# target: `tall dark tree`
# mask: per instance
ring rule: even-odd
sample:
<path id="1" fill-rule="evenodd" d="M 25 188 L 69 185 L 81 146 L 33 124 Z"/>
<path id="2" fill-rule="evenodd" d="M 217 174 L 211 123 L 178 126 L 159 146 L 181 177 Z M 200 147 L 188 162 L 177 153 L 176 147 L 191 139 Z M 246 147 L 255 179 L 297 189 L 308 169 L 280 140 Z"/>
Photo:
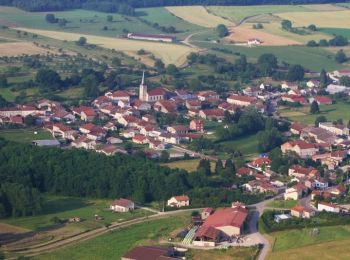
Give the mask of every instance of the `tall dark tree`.
<path id="1" fill-rule="evenodd" d="M 289 67 L 287 74 L 287 79 L 290 81 L 300 81 L 304 79 L 304 75 L 305 73 L 304 68 L 300 65 L 293 65 Z"/>
<path id="2" fill-rule="evenodd" d="M 322 88 L 326 88 L 330 81 L 329 76 L 328 78 L 327 73 L 323 68 L 322 71 L 320 73 L 320 87 Z"/>
<path id="3" fill-rule="evenodd" d="M 318 105 L 317 101 L 314 100 L 311 104 L 310 108 L 310 112 L 311 114 L 315 114 L 320 112 L 319 105 Z"/>
<path id="4" fill-rule="evenodd" d="M 51 69 L 40 69 L 37 73 L 35 79 L 36 83 L 43 89 L 46 90 L 55 90 L 59 89 L 62 85 L 62 81 L 60 75 L 55 71 Z"/>
<path id="5" fill-rule="evenodd" d="M 229 33 L 228 29 L 227 28 L 224 24 L 219 24 L 216 28 L 216 30 L 218 34 L 219 37 L 221 38 L 226 37 Z"/>

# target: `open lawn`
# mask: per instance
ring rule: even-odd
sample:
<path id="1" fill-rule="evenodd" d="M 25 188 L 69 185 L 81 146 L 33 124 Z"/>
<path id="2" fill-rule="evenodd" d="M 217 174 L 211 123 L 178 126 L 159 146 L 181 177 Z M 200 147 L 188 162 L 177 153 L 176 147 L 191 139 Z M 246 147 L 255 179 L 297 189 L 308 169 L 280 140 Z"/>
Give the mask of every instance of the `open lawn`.
<path id="1" fill-rule="evenodd" d="M 350 245 L 350 239 L 343 239 L 345 240 L 340 240 L 329 242 L 321 243 L 313 245 L 300 247 L 287 250 L 274 252 L 270 253 L 267 259 L 272 260 L 279 260 L 283 259 L 294 260 L 299 260 L 322 259 L 329 259 L 346 260 L 350 258 L 350 253 L 349 249 Z"/>
<path id="2" fill-rule="evenodd" d="M 257 136 L 256 135 L 253 135 L 249 136 L 237 139 L 237 140 L 221 142 L 220 144 L 223 146 L 226 146 L 235 150 L 239 151 L 246 157 L 250 157 L 257 156 L 258 154 L 257 144 L 258 144 Z"/>
<path id="3" fill-rule="evenodd" d="M 281 116 L 297 122 L 309 124 L 313 124 L 318 116 L 323 115 L 327 118 L 328 121 L 334 121 L 338 119 L 343 119 L 344 122 L 348 122 L 350 118 L 349 111 L 350 107 L 350 103 L 339 102 L 331 105 L 320 105 L 320 114 L 309 114 L 309 107 L 293 108 L 282 108 L 278 110 Z"/>
<path id="4" fill-rule="evenodd" d="M 295 206 L 296 206 L 297 202 L 298 201 L 292 200 L 275 200 L 271 201 L 267 206 L 269 207 L 278 208 L 291 208 Z"/>
<path id="5" fill-rule="evenodd" d="M 174 169 L 178 168 L 179 169 L 183 169 L 189 172 L 191 172 L 196 171 L 199 164 L 200 159 L 195 159 L 191 160 L 183 160 L 166 163 L 160 164 L 163 166 L 170 167 L 168 168 Z M 215 164 L 213 161 L 211 164 L 211 169 L 213 172 L 215 168 Z"/>
<path id="6" fill-rule="evenodd" d="M 350 10 L 344 10 L 342 11 L 316 12 L 291 12 L 281 13 L 277 14 L 280 18 L 289 20 L 293 22 L 293 26 L 298 27 L 307 26 L 314 23 L 317 27 L 338 28 L 350 28 Z"/>
<path id="7" fill-rule="evenodd" d="M 10 141 L 25 143 L 31 143 L 32 140 L 47 139 L 53 139 L 52 135 L 47 131 L 39 128 L 27 128 L 25 129 L 1 129 L 0 132 L 0 137 Z"/>
<path id="8" fill-rule="evenodd" d="M 189 255 L 189 259 L 198 260 L 209 260 L 218 259 L 222 260 L 243 259 L 241 260 L 255 259 L 255 257 L 258 253 L 259 252 L 258 248 L 254 247 L 236 247 L 234 248 L 217 250 L 193 250 L 195 249 L 190 250 Z"/>
<path id="9" fill-rule="evenodd" d="M 294 248 L 299 248 L 304 246 L 316 244 L 329 241 L 340 240 L 350 238 L 350 226 L 338 226 L 322 227 L 316 228 L 320 231 L 318 235 L 312 235 L 312 228 L 307 228 L 299 230 L 290 230 L 271 233 L 270 235 L 275 238 L 274 246 L 273 244 L 272 251 L 275 252 L 282 251 Z"/>
<path id="10" fill-rule="evenodd" d="M 178 215 L 156 220 L 152 220 L 108 233 L 86 241 L 61 249 L 49 254 L 36 257 L 35 259 L 42 259 L 40 260 L 48 259 L 52 260 L 71 259 L 92 259 L 96 260 L 105 259 L 120 259 L 127 251 L 136 246 L 142 244 L 156 244 L 158 240 L 162 238 L 167 239 L 173 231 L 188 225 L 190 220 L 189 214 Z"/>
<path id="11" fill-rule="evenodd" d="M 32 230 L 39 230 L 54 226 L 54 223 L 51 221 L 53 217 L 57 217 L 61 219 L 67 219 L 73 217 L 79 217 L 83 219 L 82 223 L 70 224 L 84 230 L 91 229 L 103 226 L 112 222 L 120 222 L 139 217 L 141 217 L 152 214 L 151 212 L 139 209 L 135 210 L 134 212 L 122 213 L 115 213 L 107 210 L 110 202 L 109 200 L 83 199 L 81 198 L 48 196 L 50 197 L 45 197 L 45 201 L 43 206 L 42 213 L 36 216 L 15 218 L 0 219 L 0 222 Z M 103 220 L 95 221 L 93 216 L 96 214 L 103 217 Z"/>
<path id="12" fill-rule="evenodd" d="M 327 70 L 333 70 L 345 67 L 344 66 L 335 62 L 334 58 L 334 54 L 326 49 L 322 48 L 313 48 L 302 46 L 263 46 L 250 48 L 241 46 L 229 45 L 223 45 L 212 43 L 195 42 L 197 45 L 203 48 L 209 48 L 218 47 L 232 51 L 234 53 L 238 53 L 246 55 L 249 60 L 256 62 L 259 56 L 265 53 L 272 53 L 278 58 L 279 62 L 283 61 L 292 64 L 300 64 L 306 68 L 318 72 L 323 68 Z"/>
<path id="13" fill-rule="evenodd" d="M 64 98 L 71 99 L 79 99 L 84 97 L 84 89 L 80 87 L 74 87 L 63 91 L 57 95 L 60 96 Z"/>
<path id="14" fill-rule="evenodd" d="M 224 24 L 228 26 L 232 26 L 235 24 L 234 23 L 219 16 L 214 15 L 210 13 L 202 6 L 176 6 L 172 7 L 166 7 L 168 11 L 172 13 L 176 16 L 190 23 L 198 25 L 203 27 L 212 28 L 216 27 L 219 24 Z"/>
<path id="15" fill-rule="evenodd" d="M 125 39 L 82 34 L 76 33 L 61 32 L 57 31 L 41 30 L 25 28 L 20 28 L 21 31 L 25 31 L 33 33 L 58 40 L 67 41 L 76 41 L 82 36 L 86 38 L 88 43 L 98 45 L 98 46 L 119 51 L 125 52 L 125 53 L 135 57 L 140 58 L 140 55 L 136 55 L 138 50 L 143 49 L 152 53 L 158 58 L 162 59 L 165 64 L 174 64 L 178 66 L 184 65 L 186 61 L 186 58 L 189 53 L 197 50 L 193 48 L 186 46 L 178 44 L 171 44 L 156 42 L 142 41 Z"/>

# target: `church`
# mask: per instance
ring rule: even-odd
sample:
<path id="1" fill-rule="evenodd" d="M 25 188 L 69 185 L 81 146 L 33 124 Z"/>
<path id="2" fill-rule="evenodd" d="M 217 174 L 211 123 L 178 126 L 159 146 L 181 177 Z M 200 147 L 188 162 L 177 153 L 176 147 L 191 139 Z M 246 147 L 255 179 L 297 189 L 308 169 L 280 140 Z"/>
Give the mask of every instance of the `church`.
<path id="1" fill-rule="evenodd" d="M 140 85 L 139 94 L 139 99 L 142 101 L 150 102 L 154 102 L 165 99 L 166 91 L 162 88 L 161 87 L 149 90 L 148 89 L 146 84 L 145 83 L 145 73 L 143 72 L 142 80 Z"/>

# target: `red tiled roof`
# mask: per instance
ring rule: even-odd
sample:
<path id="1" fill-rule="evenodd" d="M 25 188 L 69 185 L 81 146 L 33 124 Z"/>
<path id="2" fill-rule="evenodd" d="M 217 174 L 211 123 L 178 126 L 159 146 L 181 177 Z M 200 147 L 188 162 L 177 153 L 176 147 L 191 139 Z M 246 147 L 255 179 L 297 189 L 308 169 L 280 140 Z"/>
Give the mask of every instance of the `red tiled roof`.
<path id="1" fill-rule="evenodd" d="M 216 240 L 220 234 L 221 231 L 211 226 L 207 226 L 203 225 L 197 231 L 195 236 L 200 238 L 203 237 L 209 238 L 213 240 Z"/>
<path id="2" fill-rule="evenodd" d="M 250 169 L 246 167 L 242 167 L 238 169 L 237 172 L 238 175 L 249 175 L 250 173 Z"/>
<path id="3" fill-rule="evenodd" d="M 159 96 L 164 95 L 166 94 L 166 90 L 165 92 L 164 88 L 160 87 L 157 88 L 148 90 L 147 93 L 150 96 Z"/>
<path id="4" fill-rule="evenodd" d="M 181 195 L 183 196 L 174 196 L 174 197 L 178 202 L 183 201 L 189 201 L 189 197 L 185 195 Z"/>
<path id="5" fill-rule="evenodd" d="M 119 199 L 112 201 L 111 206 L 116 206 L 127 207 L 133 203 L 133 202 L 127 199 L 122 198 L 120 199 Z"/>
<path id="6" fill-rule="evenodd" d="M 248 215 L 248 210 L 244 208 L 240 207 L 235 207 L 237 208 L 222 208 L 218 209 L 211 215 L 207 218 L 203 225 L 204 226 L 220 227 L 225 226 L 234 226 L 239 228 L 242 227 L 242 226 Z"/>
<path id="7" fill-rule="evenodd" d="M 316 96 L 315 99 L 316 101 L 322 104 L 325 104 L 332 103 L 332 99 L 329 98 L 325 96 Z"/>

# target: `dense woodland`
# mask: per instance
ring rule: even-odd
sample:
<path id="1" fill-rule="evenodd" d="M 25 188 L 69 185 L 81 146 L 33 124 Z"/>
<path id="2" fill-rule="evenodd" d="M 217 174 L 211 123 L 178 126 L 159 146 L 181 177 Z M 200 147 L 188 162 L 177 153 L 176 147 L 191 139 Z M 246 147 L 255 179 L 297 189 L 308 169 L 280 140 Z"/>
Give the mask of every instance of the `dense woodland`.
<path id="1" fill-rule="evenodd" d="M 0 5 L 12 5 L 28 11 L 55 11 L 79 8 L 89 9 L 98 11 L 109 12 L 117 12 L 132 15 L 134 14 L 134 8 L 146 7 L 167 6 L 201 5 L 254 5 L 277 4 L 305 4 L 326 3 L 347 2 L 347 0 L 297 0 L 293 1 L 289 0 L 146 0 L 148 1 L 140 0 L 66 0 L 30 0 L 32 1 L 24 0 L 0 0 Z"/>
<path id="2" fill-rule="evenodd" d="M 240 183 L 247 180 L 235 177 L 235 168 L 232 162 L 226 163 L 225 168 L 220 164 L 213 173 L 210 169 L 210 162 L 202 160 L 196 172 L 190 174 L 183 170 L 173 170 L 158 165 L 154 162 L 139 156 L 116 155 L 109 157 L 97 153 L 74 149 L 66 150 L 55 148 L 41 148 L 29 145 L 8 142 L 0 139 L 0 217 L 9 216 L 18 216 L 40 214 L 43 193 L 83 197 L 108 198 L 112 199 L 121 197 L 130 198 L 139 203 L 155 201 L 164 201 L 173 195 L 188 194 L 192 200 L 192 206 L 212 206 L 227 205 L 233 201 L 238 200 L 248 203 L 253 203 L 261 199 L 254 195 L 245 194 L 239 189 L 224 189 L 235 183 Z"/>

